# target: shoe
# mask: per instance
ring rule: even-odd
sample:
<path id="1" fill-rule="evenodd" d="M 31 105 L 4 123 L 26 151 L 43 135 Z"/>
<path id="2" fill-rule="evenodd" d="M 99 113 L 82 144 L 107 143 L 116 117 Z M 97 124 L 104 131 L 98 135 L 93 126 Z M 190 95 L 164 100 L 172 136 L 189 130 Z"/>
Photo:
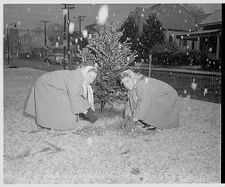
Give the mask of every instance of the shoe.
<path id="1" fill-rule="evenodd" d="M 143 124 L 145 125 L 141 127 L 144 128 L 147 130 L 156 130 L 156 127 L 153 126 L 145 123 L 143 121 L 139 121 Z"/>
<path id="2" fill-rule="evenodd" d="M 148 130 L 156 130 L 156 127 L 150 125 L 145 129 Z"/>
<path id="3" fill-rule="evenodd" d="M 94 111 L 90 108 L 88 108 L 88 113 L 87 111 L 86 115 L 82 113 L 83 114 L 78 115 L 81 117 L 85 120 L 90 122 L 91 123 L 95 123 L 98 119 L 98 118 L 95 113 L 95 111 Z"/>

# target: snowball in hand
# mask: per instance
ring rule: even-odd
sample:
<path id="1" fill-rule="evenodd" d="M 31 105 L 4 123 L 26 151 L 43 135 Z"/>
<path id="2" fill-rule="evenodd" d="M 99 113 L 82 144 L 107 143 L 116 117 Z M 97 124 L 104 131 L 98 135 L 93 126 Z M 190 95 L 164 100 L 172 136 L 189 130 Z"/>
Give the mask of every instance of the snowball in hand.
<path id="1" fill-rule="evenodd" d="M 70 22 L 69 27 L 69 33 L 72 34 L 73 33 L 75 28 L 75 24 L 72 22 Z"/>
<path id="2" fill-rule="evenodd" d="M 106 23 L 108 16 L 108 11 L 109 9 L 107 5 L 102 5 L 99 10 L 97 19 L 97 23 L 100 25 L 104 25 Z"/>

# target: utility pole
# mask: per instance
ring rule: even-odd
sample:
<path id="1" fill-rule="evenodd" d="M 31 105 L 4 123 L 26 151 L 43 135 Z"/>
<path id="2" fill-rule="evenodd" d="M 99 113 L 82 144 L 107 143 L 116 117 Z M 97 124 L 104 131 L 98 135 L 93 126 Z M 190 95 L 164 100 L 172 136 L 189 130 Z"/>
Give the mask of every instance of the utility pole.
<path id="1" fill-rule="evenodd" d="M 12 24 L 8 24 L 7 27 L 7 64 L 9 65 L 10 58 L 9 54 L 10 56 L 10 47 L 9 34 L 9 26 L 13 24 L 14 24 L 15 29 L 17 27 L 16 23 L 10 23 Z"/>
<path id="2" fill-rule="evenodd" d="M 39 22 L 43 22 L 44 24 L 44 39 L 45 53 L 45 57 L 46 55 L 46 47 L 47 43 L 46 34 L 46 24 L 51 22 L 47 20 L 42 20 Z"/>
<path id="3" fill-rule="evenodd" d="M 66 8 L 67 12 L 67 25 L 68 29 L 67 34 L 67 53 L 69 62 L 67 63 L 70 63 L 70 35 L 69 31 L 70 17 L 69 11 L 70 9 L 74 9 L 76 7 L 72 4 L 61 4 L 65 6 L 61 9 L 65 10 Z M 68 69 L 68 66 L 66 66 L 65 54 L 66 46 L 65 48 L 66 32 L 66 14 L 64 14 L 64 69 Z"/>
<path id="4" fill-rule="evenodd" d="M 9 43 L 9 36 L 8 25 L 7 28 L 7 52 L 8 50 L 7 55 L 7 63 L 9 66 L 9 50 L 10 52 Z"/>
<path id="5" fill-rule="evenodd" d="M 82 36 L 82 35 L 81 31 L 82 33 L 81 28 L 82 25 L 81 24 L 84 19 L 86 16 L 76 16 L 73 18 L 78 18 L 79 24 L 79 35 Z M 82 50 L 82 40 L 80 43 L 81 46 L 80 46 Z"/>
<path id="6" fill-rule="evenodd" d="M 46 48 L 46 42 L 47 44 L 46 40 L 47 42 L 46 35 L 46 24 L 51 22 L 47 20 L 42 20 L 39 22 L 43 22 L 44 24 L 44 34 L 45 32 L 44 41 L 44 45 Z"/>

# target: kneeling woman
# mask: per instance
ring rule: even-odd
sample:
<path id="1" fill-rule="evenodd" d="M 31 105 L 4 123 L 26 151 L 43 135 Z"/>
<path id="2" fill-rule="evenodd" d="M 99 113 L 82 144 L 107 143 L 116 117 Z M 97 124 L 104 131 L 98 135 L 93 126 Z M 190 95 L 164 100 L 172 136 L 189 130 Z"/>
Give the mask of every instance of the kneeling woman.
<path id="1" fill-rule="evenodd" d="M 35 84 L 32 89 L 24 112 L 36 118 L 36 123 L 40 126 L 52 129 L 58 130 L 62 130 L 75 129 L 77 121 L 76 115 L 82 113 L 91 116 L 91 121 L 93 122 L 97 120 L 97 116 L 93 115 L 94 111 L 94 106 L 93 93 L 92 89 L 90 85 L 96 78 L 97 74 L 97 69 L 92 66 L 88 66 L 75 70 L 62 70 L 50 72 L 43 75 L 36 80 Z"/>
<path id="2" fill-rule="evenodd" d="M 127 70 L 121 73 L 121 81 L 125 87 L 129 90 L 128 95 L 128 101 L 125 108 L 125 118 L 130 117 L 132 118 L 134 122 L 139 121 L 143 123 L 145 127 L 147 126 L 149 130 L 153 130 L 157 128 L 162 129 L 168 129 L 173 128 L 179 126 L 179 110 L 178 95 L 175 89 L 168 84 L 159 80 L 151 78 L 146 77 L 141 74 L 134 73 L 130 70 Z"/>

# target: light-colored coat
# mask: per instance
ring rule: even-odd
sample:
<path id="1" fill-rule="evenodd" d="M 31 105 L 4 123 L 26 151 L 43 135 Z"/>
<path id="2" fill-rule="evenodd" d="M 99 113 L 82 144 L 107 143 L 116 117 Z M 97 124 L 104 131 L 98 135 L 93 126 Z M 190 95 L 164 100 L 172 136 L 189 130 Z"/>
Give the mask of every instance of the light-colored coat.
<path id="1" fill-rule="evenodd" d="M 36 80 L 35 84 L 32 89 L 28 99 L 26 107 L 24 112 L 35 117 L 36 119 L 36 123 L 41 126 L 52 129 L 61 130 L 74 129 L 76 126 L 76 115 L 83 112 L 90 107 L 88 100 L 82 97 L 83 92 L 82 87 L 84 80 L 83 76 L 80 70 L 72 70 L 74 71 L 66 70 L 60 70 L 47 73 L 43 75 Z"/>
<path id="2" fill-rule="evenodd" d="M 173 128 L 179 126 L 179 110 L 178 95 L 175 89 L 168 84 L 159 80 L 151 78 L 145 77 L 138 81 L 136 90 L 132 90 L 129 95 L 129 99 L 125 109 L 125 115 L 129 114 L 133 114 L 133 118 L 135 118 L 155 127 L 163 129 L 168 129 Z M 135 103 L 132 92 L 136 92 L 137 99 L 136 106 L 132 105 L 132 103 Z"/>

